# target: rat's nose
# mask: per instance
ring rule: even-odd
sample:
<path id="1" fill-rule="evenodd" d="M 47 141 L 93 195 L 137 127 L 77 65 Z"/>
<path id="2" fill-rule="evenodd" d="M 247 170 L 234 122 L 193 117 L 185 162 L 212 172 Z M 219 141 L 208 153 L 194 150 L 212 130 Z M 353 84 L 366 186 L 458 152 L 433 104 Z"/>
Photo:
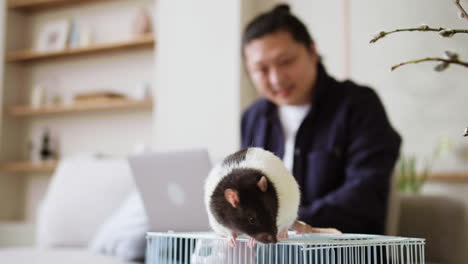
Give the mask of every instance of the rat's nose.
<path id="1" fill-rule="evenodd" d="M 258 241 L 266 244 L 271 243 L 277 243 L 277 239 L 276 236 L 269 234 L 265 232 L 264 233 L 260 233 L 255 236 L 255 239 Z"/>

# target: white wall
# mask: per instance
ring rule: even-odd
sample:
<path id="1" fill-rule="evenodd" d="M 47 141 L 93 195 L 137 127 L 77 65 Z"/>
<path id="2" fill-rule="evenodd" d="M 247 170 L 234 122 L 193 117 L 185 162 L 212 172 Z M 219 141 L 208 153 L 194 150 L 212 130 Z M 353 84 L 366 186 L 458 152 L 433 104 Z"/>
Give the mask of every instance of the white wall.
<path id="1" fill-rule="evenodd" d="M 345 49 L 344 42 L 345 40 L 343 32 L 344 27 L 342 14 L 344 13 L 342 1 L 321 1 L 299 0 L 291 0 L 290 3 L 293 13 L 299 17 L 306 25 L 311 35 L 315 42 L 316 47 L 329 74 L 339 79 L 343 79 L 345 76 Z"/>
<path id="2" fill-rule="evenodd" d="M 452 1 L 421 0 L 369 1 L 353 1 L 352 6 L 353 65 L 352 76 L 355 80 L 368 84 L 377 89 L 386 106 L 393 123 L 404 139 L 403 148 L 404 153 L 415 153 L 420 157 L 429 156 L 440 137 L 449 137 L 455 142 L 456 154 L 437 163 L 435 169 L 440 170 L 468 170 L 468 140 L 462 137 L 463 131 L 468 122 L 467 104 L 468 90 L 466 86 L 467 69 L 459 66 L 453 66 L 443 73 L 439 73 L 432 70 L 436 63 L 429 63 L 405 66 L 389 73 L 390 66 L 400 62 L 419 58 L 441 56 L 446 49 L 459 51 L 461 58 L 468 59 L 467 40 L 465 35 L 457 35 L 451 39 L 441 38 L 437 33 L 421 32 L 405 32 L 388 36 L 374 44 L 368 44 L 370 37 L 379 31 L 418 26 L 424 23 L 434 27 L 440 26 L 451 28 L 468 28 L 468 23 L 458 19 L 457 10 Z"/>
<path id="3" fill-rule="evenodd" d="M 158 150 L 197 147 L 207 147 L 215 160 L 239 148 L 240 92 L 240 10 L 241 6 L 240 1 L 219 1 L 215 0 L 189 1 L 160 0 L 157 7 L 157 33 L 160 40 L 156 56 L 156 89 L 157 99 L 154 115 L 154 149 Z"/>

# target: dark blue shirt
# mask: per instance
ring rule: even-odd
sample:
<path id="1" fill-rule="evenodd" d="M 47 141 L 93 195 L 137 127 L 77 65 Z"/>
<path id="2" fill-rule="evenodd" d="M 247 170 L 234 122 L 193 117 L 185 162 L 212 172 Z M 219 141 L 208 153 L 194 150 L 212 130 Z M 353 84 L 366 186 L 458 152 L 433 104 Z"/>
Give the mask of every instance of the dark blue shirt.
<path id="1" fill-rule="evenodd" d="M 333 227 L 347 233 L 383 234 L 384 230 L 391 175 L 399 153 L 401 138 L 390 124 L 381 101 L 372 89 L 358 85 L 349 81 L 339 82 L 327 75 L 321 63 L 318 68 L 318 75 L 311 104 L 311 108 L 298 129 L 295 142 L 293 174 L 301 189 L 301 205 L 299 211 L 299 219 L 315 227 Z M 271 151 L 279 157 L 284 157 L 284 139 L 276 105 L 264 99 L 260 99 L 248 108 L 243 115 L 241 127 L 242 147 L 257 146 Z"/>

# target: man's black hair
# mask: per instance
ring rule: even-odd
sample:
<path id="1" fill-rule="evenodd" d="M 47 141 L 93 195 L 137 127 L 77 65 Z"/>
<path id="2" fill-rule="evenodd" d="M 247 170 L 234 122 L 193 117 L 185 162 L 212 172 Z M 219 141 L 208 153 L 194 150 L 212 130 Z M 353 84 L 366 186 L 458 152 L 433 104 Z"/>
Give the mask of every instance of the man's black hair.
<path id="1" fill-rule="evenodd" d="M 289 5 L 285 4 L 279 4 L 270 11 L 259 15 L 248 24 L 244 32 L 242 40 L 242 50 L 244 49 L 245 45 L 254 40 L 262 37 L 268 34 L 279 32 L 286 32 L 290 33 L 294 40 L 304 45 L 309 51 L 313 41 L 305 25 L 295 16 L 291 14 Z"/>

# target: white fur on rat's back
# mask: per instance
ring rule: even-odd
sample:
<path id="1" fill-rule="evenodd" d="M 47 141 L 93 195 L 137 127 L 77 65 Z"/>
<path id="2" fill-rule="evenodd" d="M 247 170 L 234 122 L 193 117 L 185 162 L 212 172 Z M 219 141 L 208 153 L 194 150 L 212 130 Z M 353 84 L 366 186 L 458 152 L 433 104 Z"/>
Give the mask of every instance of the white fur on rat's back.
<path id="1" fill-rule="evenodd" d="M 244 160 L 238 163 L 223 164 L 222 162 L 218 164 L 212 169 L 205 182 L 205 204 L 208 214 L 210 225 L 215 232 L 228 236 L 232 233 L 229 229 L 223 226 L 216 220 L 210 207 L 210 202 L 211 196 L 219 182 L 234 169 L 241 168 L 245 168 L 256 169 L 264 173 L 274 186 L 278 197 L 278 213 L 276 221 L 277 227 L 279 232 L 292 226 L 297 217 L 300 200 L 300 194 L 299 187 L 294 177 L 287 169 L 279 158 L 270 152 L 260 148 L 248 148 L 246 155 Z"/>

